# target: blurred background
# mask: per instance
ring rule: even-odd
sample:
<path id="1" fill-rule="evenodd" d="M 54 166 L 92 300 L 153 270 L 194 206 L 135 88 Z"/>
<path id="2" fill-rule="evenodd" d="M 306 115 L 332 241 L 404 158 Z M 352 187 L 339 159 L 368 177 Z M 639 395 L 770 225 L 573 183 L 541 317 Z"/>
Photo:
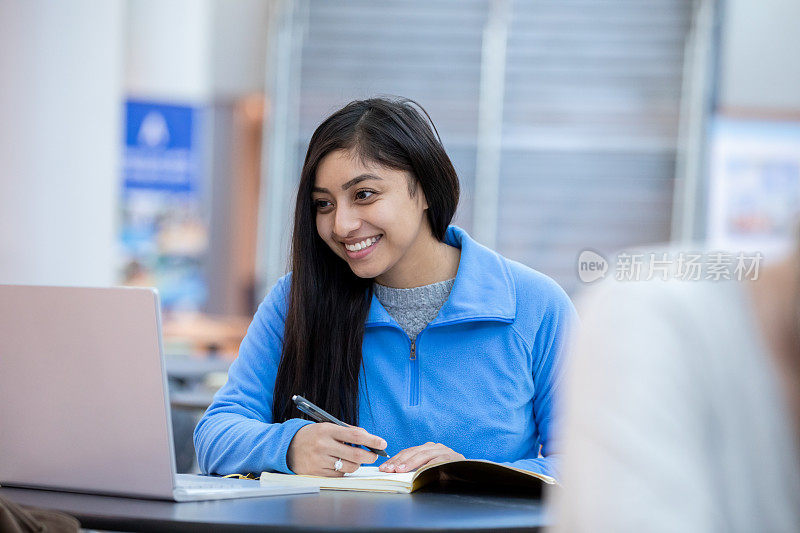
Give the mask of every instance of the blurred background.
<path id="1" fill-rule="evenodd" d="M 778 253 L 790 242 L 800 203 L 800 2 L 793 0 L 479 0 L 338 1 L 310 0 L 0 0 L 0 283 L 157 286 L 161 293 L 179 470 L 194 469 L 190 435 L 196 419 L 220 384 L 256 307 L 275 280 L 286 272 L 294 191 L 312 130 L 328 115 L 351 100 L 382 94 L 414 98 L 430 113 L 459 174 L 464 192 L 455 221 L 482 243 L 554 278 L 572 295 L 580 289 L 576 258 L 586 248 L 602 254 L 651 242 L 700 242 L 712 247 Z"/>

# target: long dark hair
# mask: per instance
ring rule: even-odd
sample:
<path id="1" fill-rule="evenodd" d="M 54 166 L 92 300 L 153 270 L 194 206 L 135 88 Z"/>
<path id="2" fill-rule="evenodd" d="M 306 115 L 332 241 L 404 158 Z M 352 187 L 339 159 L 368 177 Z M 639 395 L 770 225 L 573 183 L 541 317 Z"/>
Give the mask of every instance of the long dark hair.
<path id="1" fill-rule="evenodd" d="M 292 275 L 281 362 L 278 369 L 273 399 L 273 417 L 275 422 L 281 422 L 301 415 L 291 400 L 292 394 L 300 394 L 346 423 L 358 425 L 358 381 L 362 360 L 362 343 L 365 323 L 372 296 L 372 279 L 362 279 L 355 275 L 345 261 L 336 255 L 319 236 L 316 229 L 316 212 L 312 199 L 316 170 L 321 160 L 332 151 L 347 150 L 366 161 L 409 172 L 415 181 L 408 186 L 411 195 L 420 187 L 428 204 L 427 216 L 433 235 L 441 242 L 457 207 L 459 195 L 458 177 L 427 112 L 413 100 L 398 98 L 374 98 L 350 103 L 326 119 L 312 135 L 301 173 L 296 203 L 292 244 Z"/>

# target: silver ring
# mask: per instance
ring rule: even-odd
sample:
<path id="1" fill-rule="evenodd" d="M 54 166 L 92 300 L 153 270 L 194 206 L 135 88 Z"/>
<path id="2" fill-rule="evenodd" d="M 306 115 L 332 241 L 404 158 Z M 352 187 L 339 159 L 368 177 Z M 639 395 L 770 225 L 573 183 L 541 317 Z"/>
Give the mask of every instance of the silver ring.
<path id="1" fill-rule="evenodd" d="M 334 470 L 338 472 L 339 471 L 342 469 L 343 465 L 343 463 L 341 459 L 337 459 L 337 460 L 334 464 Z"/>

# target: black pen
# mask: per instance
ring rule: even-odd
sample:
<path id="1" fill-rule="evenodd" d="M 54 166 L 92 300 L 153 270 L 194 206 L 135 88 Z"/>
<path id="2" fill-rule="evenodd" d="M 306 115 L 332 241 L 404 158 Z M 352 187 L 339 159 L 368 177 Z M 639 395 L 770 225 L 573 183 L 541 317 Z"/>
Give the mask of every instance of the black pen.
<path id="1" fill-rule="evenodd" d="M 336 418 L 303 397 L 298 395 L 295 395 L 291 398 L 299 410 L 305 413 L 318 422 L 330 422 L 345 427 L 353 427 Z M 376 449 L 366 446 L 363 447 L 380 456 L 389 457 L 389 455 L 383 450 Z"/>

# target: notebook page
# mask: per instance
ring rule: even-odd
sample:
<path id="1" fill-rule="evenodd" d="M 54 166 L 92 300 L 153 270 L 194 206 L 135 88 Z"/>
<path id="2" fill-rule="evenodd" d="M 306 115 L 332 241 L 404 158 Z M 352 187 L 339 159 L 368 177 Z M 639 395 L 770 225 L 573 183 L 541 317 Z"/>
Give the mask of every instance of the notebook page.
<path id="1" fill-rule="evenodd" d="M 378 467 L 370 466 L 362 466 L 352 473 L 346 473 L 343 475 L 347 478 L 378 480 L 382 480 L 398 482 L 411 483 L 413 479 L 415 472 L 399 473 L 387 473 L 379 471 Z"/>

